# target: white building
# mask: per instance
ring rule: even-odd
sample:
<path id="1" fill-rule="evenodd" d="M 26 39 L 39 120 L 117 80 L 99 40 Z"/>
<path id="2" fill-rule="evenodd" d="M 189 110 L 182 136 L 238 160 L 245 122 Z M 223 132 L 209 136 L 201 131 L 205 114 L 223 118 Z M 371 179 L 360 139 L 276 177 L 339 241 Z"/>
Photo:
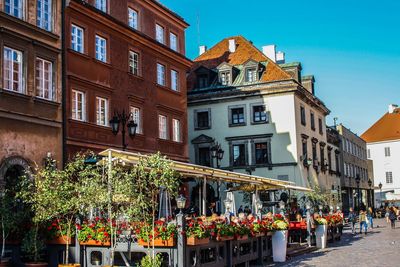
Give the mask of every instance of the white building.
<path id="1" fill-rule="evenodd" d="M 367 157 L 373 161 L 373 167 L 375 191 L 375 199 L 378 206 L 381 202 L 386 199 L 389 200 L 399 199 L 400 203 L 400 114 L 400 108 L 396 105 L 389 105 L 388 112 L 384 115 L 361 136 L 367 143 Z M 382 200 L 380 195 L 379 184 L 382 184 Z"/>
<path id="2" fill-rule="evenodd" d="M 215 161 L 211 156 L 211 149 L 215 143 L 219 143 L 225 152 L 220 168 L 242 172 L 247 172 L 260 176 L 292 181 L 297 185 L 307 187 L 318 185 L 325 190 L 329 190 L 338 183 L 335 175 L 329 171 L 333 167 L 328 165 L 328 151 L 325 118 L 330 112 L 323 102 L 314 95 L 314 76 L 301 77 L 301 63 L 284 64 L 283 52 L 275 53 L 275 46 L 263 46 L 263 53 L 242 36 L 224 39 L 208 51 L 203 46 L 200 50 L 202 54 L 194 60 L 194 66 L 189 76 L 188 113 L 190 158 L 193 163 L 202 165 L 215 166 Z M 277 55 L 280 65 L 265 55 Z"/>

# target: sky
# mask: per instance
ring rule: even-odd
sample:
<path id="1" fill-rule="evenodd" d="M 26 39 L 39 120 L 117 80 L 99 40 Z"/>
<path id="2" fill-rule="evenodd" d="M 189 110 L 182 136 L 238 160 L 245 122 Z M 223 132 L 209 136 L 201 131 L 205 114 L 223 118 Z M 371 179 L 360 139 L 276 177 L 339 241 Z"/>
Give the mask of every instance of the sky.
<path id="1" fill-rule="evenodd" d="M 342 123 L 356 133 L 360 135 L 387 112 L 389 104 L 400 104 L 400 0 L 382 0 L 378 1 L 364 0 L 287 0 L 283 1 L 253 0 L 161 0 L 162 3 L 184 18 L 191 25 L 186 32 L 186 56 L 192 59 L 198 56 L 198 45 L 205 45 L 210 48 L 224 38 L 231 36 L 241 35 L 250 40 L 260 49 L 263 45 L 276 44 L 278 50 L 286 53 L 286 62 L 301 62 L 303 68 L 302 75 L 314 74 L 316 82 L 315 86 L 316 94 L 332 112 L 327 119 L 327 124 L 332 126 L 334 117 L 338 117 L 338 123 Z"/>

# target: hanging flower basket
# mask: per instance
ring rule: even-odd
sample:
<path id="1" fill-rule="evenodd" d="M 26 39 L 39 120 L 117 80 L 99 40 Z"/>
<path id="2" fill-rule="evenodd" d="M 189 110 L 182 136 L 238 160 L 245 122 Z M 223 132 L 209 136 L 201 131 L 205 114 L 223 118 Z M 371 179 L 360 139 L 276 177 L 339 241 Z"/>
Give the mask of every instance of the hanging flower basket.
<path id="1" fill-rule="evenodd" d="M 155 238 L 154 241 L 154 246 L 157 247 L 174 247 L 176 244 L 175 239 L 172 237 L 166 240 L 162 240 L 161 238 Z M 138 241 L 139 245 L 141 245 L 145 247 L 149 247 L 153 246 L 153 240 L 151 240 L 148 242 L 144 241 L 143 239 L 139 239 Z"/>
<path id="2" fill-rule="evenodd" d="M 201 239 L 191 236 L 189 237 L 187 237 L 187 245 L 192 246 L 200 245 L 204 245 L 209 243 L 209 238 L 201 238 Z"/>

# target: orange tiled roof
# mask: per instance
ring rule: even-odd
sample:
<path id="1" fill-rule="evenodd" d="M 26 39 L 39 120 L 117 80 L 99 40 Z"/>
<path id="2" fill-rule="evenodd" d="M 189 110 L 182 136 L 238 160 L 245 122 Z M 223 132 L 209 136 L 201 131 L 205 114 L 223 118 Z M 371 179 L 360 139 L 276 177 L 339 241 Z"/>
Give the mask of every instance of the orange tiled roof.
<path id="1" fill-rule="evenodd" d="M 368 143 L 394 140 L 400 140 L 400 108 L 396 108 L 393 113 L 387 113 L 382 117 L 364 133 L 360 136 Z"/>
<path id="2" fill-rule="evenodd" d="M 275 63 L 267 57 L 248 40 L 241 36 L 236 36 L 234 37 L 225 38 L 210 49 L 195 59 L 193 69 L 203 66 L 210 69 L 215 68 L 222 63 L 226 62 L 232 65 L 240 65 L 251 59 L 252 59 L 258 62 L 268 62 L 266 70 L 261 78 L 261 81 L 270 81 L 290 79 L 292 77 L 282 69 Z M 229 52 L 229 39 L 235 39 L 236 43 L 236 51 L 232 53 Z"/>

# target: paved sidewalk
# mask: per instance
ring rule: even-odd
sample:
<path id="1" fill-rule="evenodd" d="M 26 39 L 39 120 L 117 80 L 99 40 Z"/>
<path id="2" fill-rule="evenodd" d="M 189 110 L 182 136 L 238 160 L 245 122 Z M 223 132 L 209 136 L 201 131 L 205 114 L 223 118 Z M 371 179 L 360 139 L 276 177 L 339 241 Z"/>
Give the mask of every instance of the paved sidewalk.
<path id="1" fill-rule="evenodd" d="M 327 266 L 332 267 L 349 267 L 353 266 L 384 267 L 395 267 L 400 266 L 400 222 L 397 222 L 396 229 L 391 229 L 383 219 L 375 219 L 374 223 L 377 227 L 369 231 L 367 235 L 362 234 L 352 235 L 350 229 L 345 229 L 341 242 L 329 243 L 327 249 L 323 250 L 319 250 L 312 253 L 302 255 L 289 260 L 283 264 L 272 264 L 267 266 L 281 267 L 282 266 L 323 267 Z"/>

